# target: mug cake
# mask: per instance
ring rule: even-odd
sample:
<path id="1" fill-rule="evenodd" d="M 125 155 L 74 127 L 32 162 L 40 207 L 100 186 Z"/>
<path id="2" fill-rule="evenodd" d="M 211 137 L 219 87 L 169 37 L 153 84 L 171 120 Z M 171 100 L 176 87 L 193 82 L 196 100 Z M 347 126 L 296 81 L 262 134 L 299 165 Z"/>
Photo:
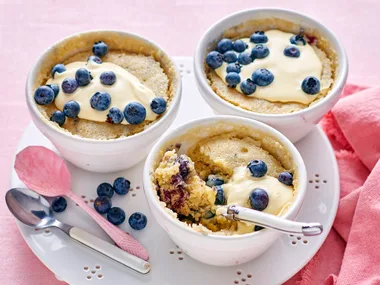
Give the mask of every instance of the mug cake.
<path id="1" fill-rule="evenodd" d="M 248 21 L 224 31 L 221 39 L 213 44 L 205 59 L 205 72 L 209 83 L 214 92 L 223 99 L 240 108 L 257 113 L 272 114 L 283 114 L 292 113 L 305 109 L 323 99 L 330 91 L 334 83 L 337 62 L 336 53 L 327 40 L 316 31 L 288 21 L 283 19 L 273 18 L 262 20 L 257 19 Z"/>

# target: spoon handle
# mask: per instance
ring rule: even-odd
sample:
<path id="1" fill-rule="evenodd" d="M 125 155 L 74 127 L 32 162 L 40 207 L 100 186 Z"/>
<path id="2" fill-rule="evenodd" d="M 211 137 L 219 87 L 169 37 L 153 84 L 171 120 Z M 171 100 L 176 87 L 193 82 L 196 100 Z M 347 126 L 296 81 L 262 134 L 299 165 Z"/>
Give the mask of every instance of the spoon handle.
<path id="1" fill-rule="evenodd" d="M 241 221 L 245 221 L 253 223 L 261 226 L 279 231 L 286 233 L 297 234 L 301 235 L 308 236 L 320 235 L 323 231 L 323 226 L 319 223 L 305 223 L 292 221 L 273 215 L 239 206 L 231 205 L 227 208 L 227 214 L 225 214 L 226 217 L 234 220 Z"/>
<path id="2" fill-rule="evenodd" d="M 137 257 L 127 253 L 123 251 L 119 248 L 113 245 L 90 234 L 83 230 L 76 227 L 72 227 L 69 231 L 69 235 L 74 239 L 91 248 L 122 264 L 143 274 L 149 273 L 151 267 L 149 263 Z"/>
<path id="3" fill-rule="evenodd" d="M 100 215 L 79 197 L 75 193 L 70 191 L 66 195 L 77 204 L 91 216 L 98 224 L 111 238 L 120 248 L 135 256 L 136 256 L 144 260 L 148 260 L 149 258 L 148 252 L 146 250 L 140 243 L 127 233 L 122 230 L 109 222 L 104 218 Z"/>

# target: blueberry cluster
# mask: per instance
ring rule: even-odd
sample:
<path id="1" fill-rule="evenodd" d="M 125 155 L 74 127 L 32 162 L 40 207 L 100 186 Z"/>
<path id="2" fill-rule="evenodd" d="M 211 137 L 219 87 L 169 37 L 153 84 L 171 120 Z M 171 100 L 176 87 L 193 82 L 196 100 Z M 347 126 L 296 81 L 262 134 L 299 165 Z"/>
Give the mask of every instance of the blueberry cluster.
<path id="1" fill-rule="evenodd" d="M 130 124 L 140 124 L 146 119 L 146 110 L 144 106 L 138 102 L 130 102 L 125 108 L 123 112 L 118 108 L 113 107 L 108 111 L 106 123 L 119 124 L 125 119 Z M 75 78 L 65 78 L 60 86 L 65 94 L 71 94 L 75 92 L 77 88 L 87 86 L 93 79 L 91 73 L 85 68 L 79 68 L 75 74 Z M 78 102 L 71 100 L 64 105 L 63 111 L 55 111 L 49 119 L 61 126 L 65 123 L 67 117 L 72 118 L 76 118 L 80 111 L 80 105 Z M 61 88 L 56 84 L 51 85 L 41 86 L 35 91 L 34 98 L 37 104 L 42 105 L 47 105 L 53 103 Z M 104 91 L 98 91 L 90 98 L 90 104 L 92 108 L 98 111 L 105 111 L 111 106 L 111 98 L 110 94 Z M 97 64 L 102 64 L 101 58 L 108 52 L 108 47 L 106 43 L 99 41 L 94 43 L 92 50 L 94 54 L 88 58 L 87 62 L 91 61 Z M 151 110 L 156 114 L 163 114 L 166 110 L 166 102 L 164 98 L 156 97 L 150 103 Z M 116 74 L 112 71 L 104 71 L 100 76 L 100 81 L 103 85 L 110 86 L 116 82 Z M 57 64 L 52 69 L 52 77 L 54 78 L 55 74 L 66 71 L 64 64 Z"/>
<path id="2" fill-rule="evenodd" d="M 94 207 L 96 211 L 100 214 L 107 214 L 107 220 L 113 224 L 118 225 L 122 224 L 125 220 L 126 216 L 124 210 L 118 207 L 112 207 L 112 203 L 111 199 L 115 192 L 119 195 L 125 195 L 129 193 L 130 187 L 130 181 L 123 177 L 119 177 L 114 180 L 113 185 L 106 182 L 100 184 L 97 188 L 97 193 L 98 197 L 94 200 Z M 143 213 L 137 212 L 130 216 L 128 221 L 131 227 L 136 230 L 144 229 L 147 223 L 147 218 Z"/>

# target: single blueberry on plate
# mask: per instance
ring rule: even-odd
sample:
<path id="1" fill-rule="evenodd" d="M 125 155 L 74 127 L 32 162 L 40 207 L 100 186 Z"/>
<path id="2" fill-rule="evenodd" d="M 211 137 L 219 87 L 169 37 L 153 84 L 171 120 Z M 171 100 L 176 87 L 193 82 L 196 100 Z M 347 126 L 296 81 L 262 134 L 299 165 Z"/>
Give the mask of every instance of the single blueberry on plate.
<path id="1" fill-rule="evenodd" d="M 52 205 L 51 206 L 53 211 L 58 213 L 62 212 L 66 209 L 67 205 L 67 202 L 65 198 L 63 197 L 57 197 L 52 201 Z"/>
<path id="2" fill-rule="evenodd" d="M 241 65 L 238 63 L 232 63 L 228 64 L 226 69 L 227 73 L 233 72 L 238 73 L 240 73 L 241 69 Z"/>
<path id="3" fill-rule="evenodd" d="M 267 36 L 266 36 L 264 31 L 256 31 L 255 33 L 251 35 L 250 40 L 251 42 L 256 43 L 266 43 L 268 40 Z"/>
<path id="4" fill-rule="evenodd" d="M 212 174 L 208 176 L 206 183 L 206 185 L 210 187 L 217 186 L 221 185 L 225 183 L 223 179 L 220 178 L 215 175 L 212 175 Z"/>
<path id="5" fill-rule="evenodd" d="M 297 45 L 304 45 L 302 46 L 306 45 L 306 41 L 304 37 L 301 35 L 295 35 L 290 38 L 290 43 Z"/>
<path id="6" fill-rule="evenodd" d="M 104 182 L 105 183 L 101 183 L 97 188 L 97 194 L 99 197 L 102 196 L 106 196 L 110 198 L 114 195 L 114 190 L 111 184 Z"/>
<path id="7" fill-rule="evenodd" d="M 93 56 L 88 57 L 87 62 L 90 61 L 92 61 L 98 64 L 101 64 L 102 62 L 102 60 L 97 56 L 91 55 Z"/>
<path id="8" fill-rule="evenodd" d="M 313 95 L 319 93 L 320 89 L 320 83 L 318 79 L 316 77 L 310 76 L 311 77 L 306 77 L 303 81 L 301 86 L 303 91 L 308 94 Z"/>
<path id="9" fill-rule="evenodd" d="M 232 87 L 232 88 L 236 87 L 236 85 L 240 83 L 241 80 L 239 74 L 235 72 L 231 72 L 227 74 L 225 79 L 228 85 L 228 87 Z"/>
<path id="10" fill-rule="evenodd" d="M 252 176 L 257 178 L 262 177 L 267 173 L 267 166 L 265 162 L 261 160 L 251 160 L 247 166 Z"/>
<path id="11" fill-rule="evenodd" d="M 107 120 L 106 120 L 108 123 L 119 124 L 123 121 L 124 117 L 123 113 L 119 108 L 113 107 L 111 109 L 110 107 L 109 113 L 107 115 Z"/>
<path id="12" fill-rule="evenodd" d="M 221 53 L 223 54 L 224 53 L 233 49 L 233 44 L 231 40 L 229 39 L 222 39 L 222 41 L 221 39 L 217 45 L 217 50 Z"/>
<path id="13" fill-rule="evenodd" d="M 237 56 L 235 52 L 233 51 L 227 51 L 227 52 L 223 54 L 223 60 L 228 63 L 232 63 L 237 61 Z"/>
<path id="14" fill-rule="evenodd" d="M 101 197 L 97 197 L 94 202 L 94 209 L 100 214 L 104 214 L 108 212 L 111 208 L 112 207 L 112 203 L 110 198 L 106 196 L 99 196 Z"/>
<path id="15" fill-rule="evenodd" d="M 264 227 L 257 225 L 255 225 L 254 229 L 255 233 L 256 231 L 260 231 L 260 230 L 264 229 Z"/>
<path id="16" fill-rule="evenodd" d="M 256 44 L 252 49 L 251 53 L 251 57 L 254 59 L 260 59 L 264 58 L 268 56 L 270 52 L 267 46 L 263 44 Z"/>
<path id="17" fill-rule="evenodd" d="M 134 212 L 129 218 L 128 222 L 132 229 L 137 230 L 141 230 L 145 228 L 147 224 L 147 218 L 143 213 L 139 212 Z"/>
<path id="18" fill-rule="evenodd" d="M 121 208 L 117 207 L 112 207 L 107 213 L 107 220 L 113 224 L 114 225 L 118 225 L 122 224 L 125 220 L 126 216 L 124 211 Z"/>
<path id="19" fill-rule="evenodd" d="M 79 86 L 86 86 L 90 83 L 93 78 L 91 74 L 87 69 L 83 68 L 79 68 L 76 72 L 75 74 L 75 78 Z"/>
<path id="20" fill-rule="evenodd" d="M 241 52 L 245 51 L 248 47 L 248 45 L 242 40 L 238 40 L 234 41 L 233 45 L 233 49 L 237 52 Z"/>
<path id="21" fill-rule="evenodd" d="M 144 106 L 138 102 L 132 102 L 128 104 L 127 105 L 124 110 L 124 116 L 126 120 L 129 124 L 139 124 L 143 122 L 145 120 L 146 116 L 146 110 Z"/>
<path id="22" fill-rule="evenodd" d="M 95 42 L 93 46 L 92 51 L 95 56 L 102 57 L 108 52 L 108 45 L 101 41 L 97 42 Z"/>
<path id="23" fill-rule="evenodd" d="M 60 90 L 59 85 L 55 84 L 47 84 L 46 86 L 50 87 L 53 91 L 54 93 L 54 98 L 56 98 Z"/>
<path id="24" fill-rule="evenodd" d="M 248 96 L 253 94 L 256 90 L 256 84 L 250 79 L 246 79 L 248 80 L 243 81 L 240 86 L 242 93 Z"/>
<path id="25" fill-rule="evenodd" d="M 66 69 L 64 65 L 62 64 L 56 64 L 52 69 L 51 73 L 52 75 L 53 80 L 56 72 L 61 73 L 65 71 L 66 71 Z"/>
<path id="26" fill-rule="evenodd" d="M 166 102 L 164 98 L 160 97 L 155 97 L 151 102 L 150 107 L 152 111 L 156 114 L 161 114 L 165 112 L 166 110 Z"/>
<path id="27" fill-rule="evenodd" d="M 34 94 L 34 99 L 37 104 L 42 105 L 46 105 L 51 104 L 54 100 L 54 92 L 51 87 L 46 86 L 42 86 L 37 89 L 36 90 Z"/>
<path id="28" fill-rule="evenodd" d="M 104 111 L 108 109 L 110 105 L 111 101 L 111 97 L 108 93 L 103 91 L 98 91 L 100 92 L 97 92 L 91 97 L 90 102 L 91 107 L 96 110 L 100 111 Z"/>
<path id="29" fill-rule="evenodd" d="M 300 56 L 300 52 L 298 48 L 294 46 L 290 45 L 291 46 L 287 46 L 284 50 L 284 55 L 289 57 L 298 58 Z"/>
<path id="30" fill-rule="evenodd" d="M 64 113 L 60 111 L 56 111 L 51 115 L 50 120 L 51 121 L 55 122 L 60 126 L 61 126 L 65 123 L 66 117 Z"/>
<path id="31" fill-rule="evenodd" d="M 238 59 L 238 63 L 243 65 L 247 65 L 253 62 L 253 58 L 252 58 L 250 53 L 248 52 L 244 52 L 240 54 L 239 53 Z"/>
<path id="32" fill-rule="evenodd" d="M 130 189 L 130 181 L 126 179 L 123 177 L 119 177 L 117 178 L 116 178 L 113 184 L 113 187 L 116 193 L 120 195 L 124 195 L 128 194 L 128 193 Z"/>
<path id="33" fill-rule="evenodd" d="M 217 186 L 215 186 L 216 193 L 215 200 L 215 205 L 226 205 L 227 202 L 223 188 L 222 184 Z"/>
<path id="34" fill-rule="evenodd" d="M 101 83 L 108 86 L 113 85 L 116 81 L 116 74 L 112 71 L 103 71 L 105 72 L 101 73 L 100 78 Z"/>
<path id="35" fill-rule="evenodd" d="M 252 80 L 256 85 L 261 86 L 266 86 L 272 83 L 274 79 L 274 76 L 269 70 L 265 69 L 258 69 L 254 71 L 252 75 Z"/>
<path id="36" fill-rule="evenodd" d="M 209 66 L 210 68 L 215 69 L 219 67 L 223 64 L 223 57 L 219 52 L 215 51 L 211 51 L 207 56 L 206 58 L 206 62 Z"/>
<path id="37" fill-rule="evenodd" d="M 282 183 L 288 186 L 291 186 L 293 183 L 293 175 L 289 172 L 286 171 L 281 173 L 278 176 L 278 180 Z"/>
<path id="38" fill-rule="evenodd" d="M 255 188 L 251 193 L 249 197 L 250 204 L 252 209 L 256 210 L 261 211 L 265 210 L 268 205 L 269 201 L 269 196 L 267 192 L 264 189 L 260 188 Z"/>
<path id="39" fill-rule="evenodd" d="M 72 118 L 76 118 L 78 115 L 80 111 L 80 106 L 78 102 L 72 100 L 67 102 L 66 102 L 63 109 L 63 113 L 67 116 L 66 117 Z"/>
<path id="40" fill-rule="evenodd" d="M 64 79 L 61 85 L 61 87 L 64 93 L 69 94 L 75 92 L 78 87 L 78 82 L 73 78 L 68 78 Z"/>

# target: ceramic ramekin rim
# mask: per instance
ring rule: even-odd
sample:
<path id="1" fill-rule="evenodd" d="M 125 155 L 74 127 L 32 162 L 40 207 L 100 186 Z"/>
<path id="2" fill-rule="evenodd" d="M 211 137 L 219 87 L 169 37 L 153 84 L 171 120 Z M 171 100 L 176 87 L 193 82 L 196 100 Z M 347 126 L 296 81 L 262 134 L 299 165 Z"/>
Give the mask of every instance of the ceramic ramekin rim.
<path id="1" fill-rule="evenodd" d="M 261 119 L 273 120 L 280 119 L 286 119 L 300 116 L 314 111 L 334 100 L 335 96 L 340 96 L 340 90 L 344 87 L 348 74 L 348 61 L 346 53 L 343 47 L 333 32 L 323 24 L 309 16 L 293 10 L 273 7 L 263 7 L 238 11 L 225 17 L 218 21 L 208 28 L 201 38 L 196 48 L 194 56 L 194 72 L 197 82 L 207 94 L 203 95 L 209 97 L 237 113 L 260 120 Z M 261 12 L 286 13 L 291 16 L 296 16 L 304 19 L 318 30 L 322 31 L 329 36 L 339 59 L 338 65 L 339 71 L 333 87 L 329 92 L 327 96 L 315 104 L 302 110 L 293 113 L 281 114 L 270 114 L 258 113 L 246 110 L 230 103 L 223 99 L 213 91 L 211 87 L 208 83 L 203 69 L 204 63 L 204 58 L 202 55 L 205 49 L 210 43 L 211 36 L 219 26 L 233 18 L 239 17 L 243 15 Z"/>
<path id="2" fill-rule="evenodd" d="M 299 174 L 298 189 L 297 195 L 289 208 L 282 217 L 285 219 L 292 215 L 297 215 L 301 208 L 306 194 L 307 184 L 307 178 L 306 167 L 301 155 L 294 145 L 281 133 L 268 125 L 252 119 L 242 117 L 226 115 L 221 115 L 217 116 L 213 116 L 190 121 L 174 129 L 167 133 L 156 142 L 149 154 L 145 162 L 143 176 L 143 182 L 145 194 L 148 200 L 152 202 L 148 204 L 153 205 L 165 219 L 178 228 L 184 230 L 189 234 L 206 237 L 213 239 L 226 240 L 231 240 L 244 239 L 259 235 L 265 235 L 267 231 L 262 231 L 250 233 L 249 234 L 225 236 L 226 235 L 208 234 L 199 232 L 191 228 L 172 216 L 168 212 L 158 199 L 154 192 L 156 190 L 152 189 L 151 174 L 153 163 L 158 153 L 168 142 L 192 129 L 202 124 L 211 124 L 216 121 L 223 121 L 237 124 L 241 123 L 246 126 L 248 125 L 252 127 L 260 130 L 272 136 L 282 143 L 290 152 L 294 161 L 297 166 L 297 170 Z"/>
<path id="3" fill-rule="evenodd" d="M 174 112 L 180 101 L 182 89 L 182 83 L 179 70 L 173 59 L 156 43 L 141 36 L 133 33 L 119 30 L 109 29 L 95 29 L 93 30 L 89 30 L 83 31 L 69 35 L 57 41 L 41 53 L 33 64 L 28 74 L 26 82 L 26 89 L 25 91 L 27 104 L 33 116 L 34 116 L 44 124 L 45 124 L 48 129 L 61 137 L 74 141 L 95 144 L 111 144 L 120 143 L 128 141 L 137 140 L 148 133 L 158 128 L 165 123 L 166 119 L 170 117 L 170 114 Z M 38 73 L 39 66 L 43 64 L 43 60 L 45 55 L 52 51 L 54 47 L 71 38 L 77 36 L 95 33 L 108 33 L 106 32 L 114 33 L 118 33 L 141 40 L 154 47 L 167 57 L 171 61 L 172 65 L 175 69 L 176 76 L 178 82 L 176 91 L 169 108 L 160 119 L 154 122 L 142 131 L 133 135 L 116 139 L 104 140 L 80 137 L 80 136 L 71 134 L 70 132 L 62 130 L 48 123 L 39 110 L 33 99 L 33 82 Z"/>

